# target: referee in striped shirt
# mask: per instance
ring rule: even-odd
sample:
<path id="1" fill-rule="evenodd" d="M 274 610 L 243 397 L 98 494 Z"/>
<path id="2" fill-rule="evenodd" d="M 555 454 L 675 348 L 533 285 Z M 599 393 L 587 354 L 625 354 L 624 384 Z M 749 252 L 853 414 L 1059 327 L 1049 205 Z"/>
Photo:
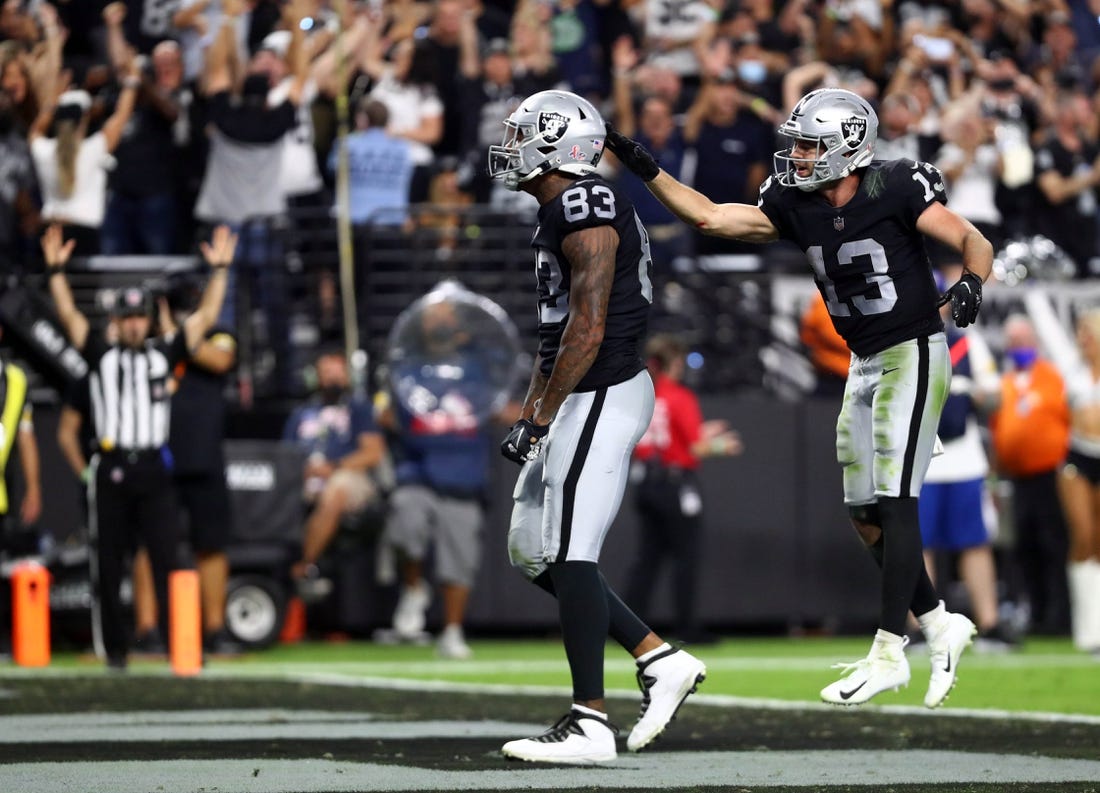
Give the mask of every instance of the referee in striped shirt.
<path id="1" fill-rule="evenodd" d="M 64 242 L 59 225 L 52 225 L 41 238 L 51 293 L 60 319 L 72 344 L 83 353 L 89 364 L 89 375 L 76 401 L 84 403 L 91 420 L 95 449 L 90 461 L 85 460 L 79 436 L 84 416 L 68 408 L 62 416 L 58 438 L 66 459 L 88 486 L 90 536 L 93 544 L 92 575 L 96 598 L 93 610 L 93 636 L 97 653 L 106 657 L 109 668 L 125 669 L 127 656 L 127 627 L 119 591 L 126 559 L 140 539 L 148 551 L 152 564 L 161 626 L 167 626 L 168 572 L 175 567 L 178 537 L 177 512 L 167 445 L 170 422 L 168 380 L 175 365 L 196 350 L 217 318 L 225 296 L 228 267 L 233 258 L 237 239 L 225 225 L 216 228 L 211 243 L 202 243 L 202 254 L 212 270 L 199 305 L 174 336 L 149 337 L 152 320 L 152 297 L 139 286 L 119 290 L 113 311 L 117 340 L 109 342 L 90 334 L 88 320 L 76 307 L 64 271 L 75 241 Z"/>

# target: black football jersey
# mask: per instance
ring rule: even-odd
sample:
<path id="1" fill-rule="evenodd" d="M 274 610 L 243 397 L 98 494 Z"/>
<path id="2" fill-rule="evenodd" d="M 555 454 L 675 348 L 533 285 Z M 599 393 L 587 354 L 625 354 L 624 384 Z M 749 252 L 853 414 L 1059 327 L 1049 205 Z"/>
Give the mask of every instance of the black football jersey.
<path id="1" fill-rule="evenodd" d="M 593 364 L 577 386 L 576 391 L 589 391 L 626 381 L 644 368 L 640 347 L 645 336 L 652 297 L 651 271 L 652 265 L 648 237 L 630 201 L 620 190 L 597 175 L 577 179 L 556 198 L 540 207 L 532 245 L 536 250 L 537 301 L 541 373 L 550 376 L 569 316 L 572 265 L 561 251 L 562 240 L 574 232 L 602 225 L 613 225 L 619 236 L 612 287 L 608 301 L 604 338 Z"/>
<path id="2" fill-rule="evenodd" d="M 816 282 L 826 302 L 836 330 L 855 354 L 866 357 L 906 340 L 944 330 L 936 304 L 939 298 L 922 234 L 915 228 L 918 217 L 934 202 L 946 203 L 946 193 L 941 173 L 930 164 L 900 159 L 873 162 L 863 170 L 861 183 L 854 197 L 845 206 L 833 207 L 820 194 L 782 186 L 771 176 L 761 186 L 759 206 L 778 230 L 781 238 L 795 242 L 806 254 L 813 269 Z"/>

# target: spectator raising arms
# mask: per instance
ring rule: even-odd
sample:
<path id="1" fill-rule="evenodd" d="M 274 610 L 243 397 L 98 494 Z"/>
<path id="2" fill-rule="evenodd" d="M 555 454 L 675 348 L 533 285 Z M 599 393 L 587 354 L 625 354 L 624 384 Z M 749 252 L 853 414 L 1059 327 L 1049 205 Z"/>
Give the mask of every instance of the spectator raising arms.
<path id="1" fill-rule="evenodd" d="M 29 139 L 42 193 L 44 220 L 63 225 L 66 236 L 76 241 L 76 255 L 92 255 L 99 252 L 99 238 L 106 207 L 107 172 L 112 163 L 110 155 L 118 146 L 133 111 L 138 90 L 141 84 L 140 67 L 136 59 L 130 57 L 121 67 L 122 89 L 114 110 L 97 133 L 88 134 L 92 98 L 85 90 L 69 90 L 69 73 L 63 73 L 58 79 L 53 102 L 42 107 L 29 133 Z M 55 129 L 55 137 L 47 137 L 52 124 Z"/>

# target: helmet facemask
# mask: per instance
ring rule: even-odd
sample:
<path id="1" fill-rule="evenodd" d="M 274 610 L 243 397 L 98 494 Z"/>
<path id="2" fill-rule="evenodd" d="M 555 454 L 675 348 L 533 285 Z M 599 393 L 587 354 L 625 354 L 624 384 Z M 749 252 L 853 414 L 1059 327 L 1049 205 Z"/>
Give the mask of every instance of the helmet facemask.
<path id="1" fill-rule="evenodd" d="M 852 157 L 849 149 L 840 135 L 813 136 L 801 134 L 795 136 L 787 134 L 782 135 L 790 144 L 773 155 L 775 175 L 780 184 L 791 187 L 796 187 L 804 191 L 812 191 L 844 177 L 871 161 L 870 152 L 861 152 Z M 798 167 L 812 163 L 812 170 L 803 176 L 799 174 Z M 796 149 L 802 149 L 796 156 Z"/>
<path id="2" fill-rule="evenodd" d="M 502 144 L 489 146 L 489 177 L 502 179 L 504 188 L 515 191 L 519 190 L 519 185 L 546 171 L 547 167 L 525 169 L 525 160 L 527 156 L 527 149 L 536 143 L 537 132 L 533 123 L 519 123 L 508 117 L 504 122 L 505 132 Z M 544 161 L 543 166 L 550 165 Z"/>

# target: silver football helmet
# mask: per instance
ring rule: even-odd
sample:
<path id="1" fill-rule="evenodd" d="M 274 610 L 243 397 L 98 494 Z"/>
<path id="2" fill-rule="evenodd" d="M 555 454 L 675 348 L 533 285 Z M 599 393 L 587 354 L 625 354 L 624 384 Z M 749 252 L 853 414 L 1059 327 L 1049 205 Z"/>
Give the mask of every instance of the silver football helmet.
<path id="1" fill-rule="evenodd" d="M 518 190 L 520 184 L 544 173 L 555 170 L 581 175 L 593 172 L 602 155 L 606 133 L 604 121 L 594 106 L 585 99 L 571 92 L 548 90 L 530 96 L 503 122 L 506 128 L 502 144 L 489 146 L 488 160 L 489 176 L 501 179 L 507 189 Z"/>
<path id="2" fill-rule="evenodd" d="M 812 191 L 827 183 L 835 181 L 870 163 L 873 159 L 879 120 L 870 104 L 853 92 L 844 89 L 826 88 L 813 91 L 804 96 L 793 109 L 789 117 L 777 130 L 787 140 L 788 146 L 774 154 L 774 169 L 776 178 L 783 186 L 793 186 L 806 191 Z M 808 142 L 817 153 L 813 156 L 795 156 L 795 146 L 801 142 L 804 151 Z M 797 169 L 811 164 L 812 168 L 808 174 L 800 175 Z"/>

